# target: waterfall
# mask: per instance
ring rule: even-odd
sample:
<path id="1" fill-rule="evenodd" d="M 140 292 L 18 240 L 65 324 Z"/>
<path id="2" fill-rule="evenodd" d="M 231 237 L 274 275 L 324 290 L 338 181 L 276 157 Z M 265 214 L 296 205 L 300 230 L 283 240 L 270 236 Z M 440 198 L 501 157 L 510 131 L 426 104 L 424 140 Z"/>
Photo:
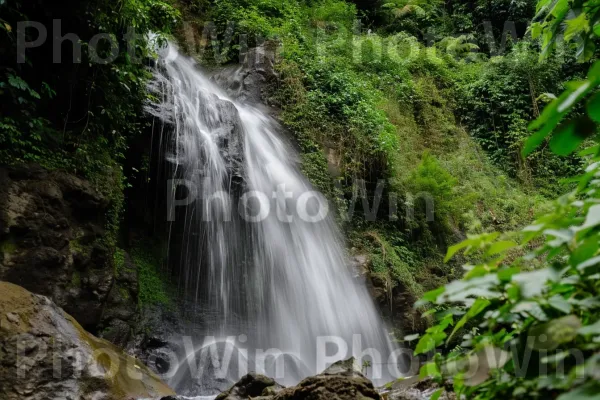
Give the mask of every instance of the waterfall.
<path id="1" fill-rule="evenodd" d="M 180 242 L 176 266 L 181 290 L 203 316 L 206 335 L 218 338 L 236 337 L 236 348 L 245 347 L 244 356 L 255 361 L 254 349 L 275 349 L 284 358 L 285 376 L 276 377 L 284 383 L 294 383 L 306 376 L 317 373 L 319 337 L 334 336 L 348 345 L 348 357 L 359 340 L 363 350 L 370 347 L 381 353 L 381 364 L 386 364 L 392 349 L 385 327 L 364 284 L 356 282 L 348 266 L 343 241 L 324 197 L 316 191 L 299 171 L 297 156 L 281 135 L 277 122 L 257 108 L 228 97 L 192 60 L 180 54 L 176 46 L 170 44 L 155 69 L 151 90 L 156 96 L 147 110 L 164 124 L 167 133 L 162 140 L 168 148 L 167 160 L 178 185 L 171 185 L 171 202 L 184 203 L 183 198 L 195 200 L 177 208 L 172 225 L 179 229 L 172 234 L 171 243 Z M 336 345 L 329 343 L 328 356 L 336 352 Z M 183 377 L 179 376 L 175 386 L 181 386 Z"/>

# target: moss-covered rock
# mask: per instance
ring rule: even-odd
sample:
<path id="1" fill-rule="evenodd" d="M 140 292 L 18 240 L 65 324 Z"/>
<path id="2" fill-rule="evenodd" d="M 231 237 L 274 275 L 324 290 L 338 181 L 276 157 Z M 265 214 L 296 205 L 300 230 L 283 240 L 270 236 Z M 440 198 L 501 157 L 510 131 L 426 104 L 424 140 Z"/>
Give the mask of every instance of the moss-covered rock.
<path id="1" fill-rule="evenodd" d="M 173 391 L 144 365 L 134 358 L 127 355 L 115 346 L 86 332 L 73 318 L 45 297 L 33 294 L 22 288 L 10 283 L 0 282 L 0 376 L 0 398 L 7 400 L 20 400 L 109 398 L 116 400 L 124 399 L 157 397 L 173 395 Z"/>

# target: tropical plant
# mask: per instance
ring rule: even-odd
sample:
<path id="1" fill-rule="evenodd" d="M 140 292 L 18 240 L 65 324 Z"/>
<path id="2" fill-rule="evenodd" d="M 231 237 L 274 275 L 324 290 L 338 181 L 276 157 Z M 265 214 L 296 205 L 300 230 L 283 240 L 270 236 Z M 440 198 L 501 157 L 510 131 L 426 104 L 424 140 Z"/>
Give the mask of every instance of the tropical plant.
<path id="1" fill-rule="evenodd" d="M 468 398 L 482 399 L 509 398 L 556 398 L 563 400 L 597 398 L 600 391 L 600 301 L 600 159 L 598 146 L 593 146 L 582 153 L 590 158 L 585 173 L 573 180 L 577 185 L 574 190 L 555 201 L 553 209 L 517 234 L 488 233 L 471 237 L 448 249 L 447 261 L 460 251 L 478 261 L 466 265 L 464 278 L 425 294 L 420 304 L 433 302 L 446 310 L 438 315 L 438 323 L 427 330 L 418 343 L 416 353 L 427 353 L 444 344 L 455 347 L 444 355 L 438 353 L 421 370 L 421 375 L 441 380 L 452 377 L 455 392 Z M 585 114 L 559 125 L 550 142 L 551 150 L 560 155 L 570 154 L 596 132 L 600 106 L 598 94 L 595 90 L 600 84 L 600 62 L 595 61 L 585 80 L 568 84 L 565 92 L 549 104 L 529 128 L 537 131 L 527 141 L 523 150 L 524 156 L 532 152 L 584 98 L 588 97 Z M 533 26 L 534 36 L 544 34 L 544 58 L 552 48 L 559 25 L 567 18 L 566 38 L 580 37 L 579 52 L 585 60 L 591 57 L 590 33 L 598 22 L 598 2 L 542 1 L 538 5 L 538 12 L 546 16 L 543 22 Z"/>
<path id="2" fill-rule="evenodd" d="M 477 263 L 466 265 L 463 279 L 427 293 L 419 304 L 433 303 L 446 309 L 437 316 L 439 322 L 422 336 L 416 348 L 416 354 L 427 353 L 442 345 L 454 347 L 447 355 L 436 354 L 432 361 L 421 368 L 421 375 L 440 379 L 452 377 L 455 391 L 469 398 L 486 399 L 509 397 L 548 398 L 562 392 L 569 392 L 558 398 L 564 400 L 599 392 L 598 382 L 600 339 L 600 256 L 600 208 L 598 204 L 600 183 L 600 157 L 596 157 L 578 181 L 578 188 L 557 200 L 552 211 L 521 231 L 516 241 L 514 235 L 494 233 L 473 236 L 448 250 L 447 261 L 460 251 L 477 258 Z"/>
<path id="3" fill-rule="evenodd" d="M 553 132 L 550 147 L 557 154 L 566 155 L 574 152 L 585 139 L 593 136 L 597 131 L 597 125 L 600 121 L 600 94 L 596 91 L 600 84 L 600 61 L 595 61 L 589 70 L 586 79 L 571 82 L 567 83 L 565 91 L 548 105 L 537 119 L 529 125 L 529 130 L 536 131 L 527 141 L 523 149 L 523 155 L 528 155 L 543 142 Z M 600 4 L 599 0 L 581 1 L 560 0 L 552 2 L 548 0 L 541 0 L 537 7 L 537 18 L 544 18 L 541 22 L 534 23 L 531 27 L 532 38 L 542 37 L 542 48 L 541 59 L 547 58 L 557 45 L 557 36 L 561 27 L 565 25 L 564 36 L 565 41 L 576 44 L 578 59 L 582 62 L 591 60 L 595 52 L 597 39 L 600 35 Z M 587 115 L 578 116 L 565 121 L 566 118 L 583 100 L 587 100 L 586 105 Z"/>

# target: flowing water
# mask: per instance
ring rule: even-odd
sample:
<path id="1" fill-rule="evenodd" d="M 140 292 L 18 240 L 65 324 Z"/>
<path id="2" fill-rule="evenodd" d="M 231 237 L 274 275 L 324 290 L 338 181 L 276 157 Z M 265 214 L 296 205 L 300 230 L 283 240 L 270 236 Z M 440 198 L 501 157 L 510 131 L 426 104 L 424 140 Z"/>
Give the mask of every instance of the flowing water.
<path id="1" fill-rule="evenodd" d="M 180 54 L 175 45 L 169 45 L 156 68 L 152 88 L 158 99 L 147 109 L 167 126 L 162 141 L 168 146 L 167 160 L 178 185 L 172 185 L 171 200 L 187 198 L 186 206 L 176 206 L 171 243 L 179 242 L 177 265 L 181 289 L 204 317 L 205 335 L 224 338 L 221 343 L 234 343 L 235 351 L 250 362 L 249 370 L 256 369 L 256 349 L 278 349 L 272 354 L 280 354 L 285 368 L 283 375 L 267 362 L 264 371 L 286 383 L 294 383 L 306 376 L 317 373 L 319 351 L 323 356 L 323 336 L 336 336 L 348 346 L 348 356 L 370 347 L 382 354 L 382 363 L 386 363 L 392 349 L 384 326 L 366 288 L 352 277 L 344 251 L 344 245 L 324 198 L 314 190 L 299 170 L 296 154 L 283 138 L 277 124 L 267 115 L 250 105 L 241 104 L 230 98 L 203 73 L 192 60 Z M 185 386 L 185 374 L 179 374 L 172 383 L 178 387 Z M 327 355 L 336 354 L 336 344 L 326 347 Z M 229 380 L 237 379 L 237 370 L 227 374 Z M 187 189 L 180 189 L 184 181 Z"/>

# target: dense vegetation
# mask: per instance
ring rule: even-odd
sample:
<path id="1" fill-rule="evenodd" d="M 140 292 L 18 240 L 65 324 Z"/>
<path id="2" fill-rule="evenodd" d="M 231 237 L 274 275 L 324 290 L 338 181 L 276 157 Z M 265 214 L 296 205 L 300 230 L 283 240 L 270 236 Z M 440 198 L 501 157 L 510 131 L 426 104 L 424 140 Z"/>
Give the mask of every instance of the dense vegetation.
<path id="1" fill-rule="evenodd" d="M 123 206 L 123 192 L 127 184 L 122 165 L 129 143 L 143 131 L 148 122 L 144 119 L 143 106 L 147 98 L 146 83 L 150 75 L 146 65 L 152 52 L 144 35 L 128 41 L 127 33 L 133 28 L 138 34 L 149 32 L 168 33 L 179 17 L 179 12 L 169 4 L 161 1 L 132 1 L 68 1 L 50 6 L 45 1 L 4 1 L 0 3 L 0 102 L 0 160 L 4 163 L 34 162 L 50 169 L 63 169 L 83 175 L 112 200 L 107 229 L 113 233 L 106 238 L 107 245 L 114 250 Z M 19 40 L 33 42 L 44 37 L 48 38 L 38 46 L 26 49 L 19 48 Z M 34 27 L 18 26 L 22 21 L 32 21 L 38 24 Z M 90 41 L 99 33 L 106 35 L 90 47 Z M 64 38 L 64 42 L 56 42 L 55 36 Z"/>
<path id="2" fill-rule="evenodd" d="M 421 375 L 443 380 L 452 377 L 455 392 L 469 398 L 492 399 L 500 397 L 557 398 L 562 400 L 596 398 L 600 392 L 598 383 L 600 323 L 597 300 L 599 292 L 598 179 L 600 146 L 590 144 L 580 155 L 589 157 L 585 171 L 575 179 L 576 189 L 557 199 L 552 209 L 516 235 L 508 233 L 492 233 L 474 236 L 448 249 L 447 260 L 461 250 L 476 255 L 477 262 L 466 265 L 463 279 L 427 293 L 421 301 L 436 303 L 438 324 L 428 329 L 417 345 L 416 353 L 426 353 L 445 343 L 448 347 L 456 333 L 462 332 L 463 341 L 446 355 L 436 354 L 433 360 L 422 368 Z M 565 156 L 571 154 L 589 138 L 596 137 L 599 118 L 600 61 L 594 61 L 585 79 L 567 83 L 565 92 L 550 102 L 528 129 L 534 132 L 525 142 L 522 149 L 523 156 L 527 156 L 553 132 L 549 145 L 554 153 Z M 600 5 L 596 2 L 557 2 L 539 1 L 538 12 L 544 20 L 531 26 L 533 38 L 543 35 L 542 59 L 555 47 L 558 28 L 564 23 L 566 41 L 577 38 L 577 54 L 581 61 L 594 59 L 596 42 L 600 32 L 596 27 L 600 24 Z M 573 14 L 567 19 L 571 6 Z M 442 389 L 433 396 L 439 397 Z"/>
<path id="3" fill-rule="evenodd" d="M 88 40 L 98 32 L 108 32 L 124 49 L 127 27 L 134 26 L 138 32 L 173 33 L 206 65 L 237 61 L 245 37 L 249 47 L 267 40 L 279 42 L 282 50 L 277 65 L 280 80 L 269 89 L 268 101 L 279 109 L 281 121 L 293 135 L 301 152 L 304 172 L 335 204 L 353 252 L 368 254 L 371 272 L 418 301 L 415 321 L 403 331 L 422 331 L 415 352 L 430 353 L 445 344 L 421 372 L 441 381 L 452 377 L 455 391 L 470 398 L 522 397 L 570 399 L 597 396 L 599 327 L 598 298 L 598 147 L 594 145 L 600 107 L 600 67 L 596 59 L 600 20 L 600 3 L 596 0 L 501 0 L 392 0 L 388 1 L 296 0 L 142 0 L 62 2 L 53 13 L 40 1 L 0 1 L 0 142 L 2 163 L 35 162 L 48 168 L 66 169 L 86 176 L 114 200 L 109 228 L 115 233 L 110 246 L 115 247 L 126 180 L 121 169 L 127 148 L 148 127 L 143 115 L 148 69 L 123 52 L 110 64 L 93 62 Z M 30 19 L 51 26 L 58 13 L 63 20 L 62 32 L 76 32 L 82 41 L 81 63 L 71 59 L 71 42 L 65 42 L 62 64 L 52 64 L 52 42 L 26 52 L 26 63 L 17 63 L 17 21 Z M 151 303 L 168 303 L 167 292 L 151 260 L 134 251 L 146 279 L 142 287 L 142 300 Z M 143 61 L 154 56 L 146 36 L 135 42 L 135 54 Z M 518 374 L 524 356 L 533 360 L 526 373 Z M 476 361 L 485 366 L 474 375 L 467 372 Z M 380 202 L 373 214 L 363 209 L 363 197 L 370 207 Z M 35 29 L 28 30 L 27 40 L 35 40 Z M 110 48 L 99 47 L 103 57 L 110 55 Z M 557 39 L 564 32 L 565 46 Z M 338 171 L 333 179 L 327 168 Z"/>
<path id="4" fill-rule="evenodd" d="M 201 54 L 204 62 L 220 62 L 237 57 L 237 32 L 248 32 L 248 42 L 255 43 L 266 38 L 281 42 L 280 84 L 272 90 L 271 102 L 279 106 L 283 123 L 295 134 L 302 152 L 305 171 L 318 188 L 335 200 L 353 248 L 358 252 L 367 252 L 373 261 L 373 271 L 391 281 L 390 291 L 398 284 L 416 300 L 423 291 L 434 288 L 454 272 L 441 263 L 446 246 L 460 239 L 464 232 L 483 232 L 496 229 L 509 230 L 525 225 L 546 203 L 543 195 L 560 189 L 559 180 L 578 172 L 581 162 L 577 156 L 562 160 L 542 149 L 525 161 L 519 152 L 527 134 L 527 124 L 543 106 L 544 93 L 561 92 L 563 82 L 578 73 L 574 60 L 566 54 L 564 62 L 551 57 L 539 65 L 536 42 L 508 43 L 505 57 L 492 57 L 478 50 L 475 27 L 470 33 L 463 29 L 458 37 L 449 37 L 452 27 L 436 33 L 431 44 L 403 25 L 422 24 L 421 31 L 447 18 L 446 6 L 439 4 L 380 4 L 358 11 L 355 5 L 344 1 L 326 0 L 313 2 L 286 1 L 282 2 L 258 1 L 216 2 L 214 7 L 205 6 L 206 20 L 215 21 L 217 32 L 233 32 L 233 39 L 226 35 L 213 38 L 210 49 Z M 376 221 L 363 213 L 363 197 L 373 206 L 380 183 L 384 181 Z M 326 169 L 326 153 L 341 173 L 333 182 Z M 397 203 L 398 218 L 387 218 L 392 202 Z M 366 22 L 373 21 L 370 28 L 357 24 L 356 19 L 362 14 Z M 499 9 L 477 10 L 491 18 Z M 433 219 L 427 207 L 432 200 L 434 205 Z M 207 34 L 205 25 L 197 34 Z M 505 4 L 511 15 L 513 5 Z"/>

